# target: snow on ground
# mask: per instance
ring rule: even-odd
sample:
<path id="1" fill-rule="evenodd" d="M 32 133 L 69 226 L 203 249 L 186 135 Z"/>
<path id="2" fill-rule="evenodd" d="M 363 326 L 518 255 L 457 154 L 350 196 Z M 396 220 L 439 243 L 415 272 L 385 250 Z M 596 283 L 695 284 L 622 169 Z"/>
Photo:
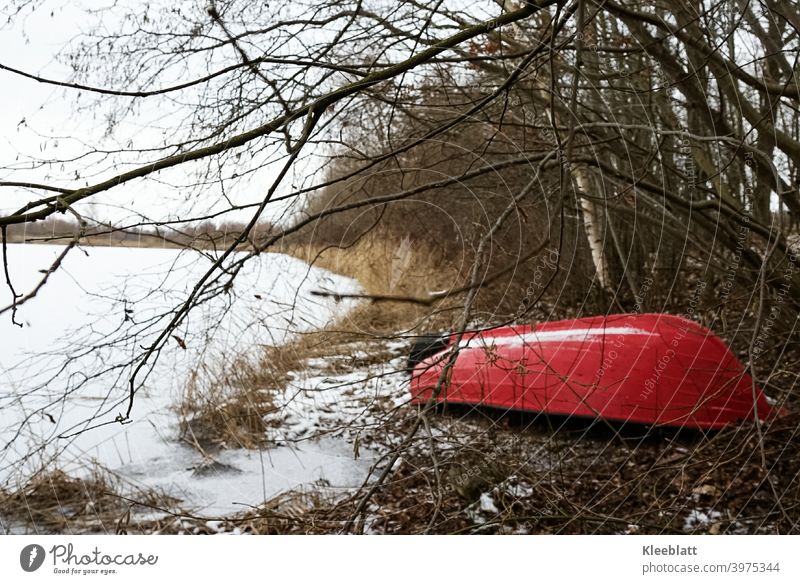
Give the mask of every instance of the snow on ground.
<path id="1" fill-rule="evenodd" d="M 516 505 L 525 505 L 527 509 L 539 509 L 538 513 L 545 515 L 550 515 L 552 510 L 539 508 L 542 502 L 535 499 L 535 488 L 517 475 L 511 475 L 494 486 L 488 491 L 482 492 L 477 500 L 464 509 L 465 516 L 475 525 L 482 526 L 498 518 L 504 514 L 499 507 L 505 508 L 505 504 L 499 506 L 498 501 L 510 502 Z"/>
<path id="2" fill-rule="evenodd" d="M 692 509 L 687 515 L 684 520 L 683 530 L 689 532 L 694 531 L 701 528 L 705 528 L 715 523 L 719 522 L 722 518 L 722 514 L 716 510 L 710 509 Z"/>
<path id="3" fill-rule="evenodd" d="M 386 415 L 396 408 L 409 403 L 408 377 L 405 373 L 406 351 L 405 343 L 384 344 L 383 348 L 396 356 L 388 361 L 359 367 L 347 366 L 348 362 L 365 359 L 370 355 L 367 351 L 356 349 L 349 355 L 307 359 L 300 370 L 292 372 L 290 382 L 275 395 L 276 411 L 270 417 L 271 434 L 270 439 L 277 444 L 289 444 L 321 436 L 341 437 L 355 445 L 356 440 L 362 441 L 362 434 L 380 427 Z M 332 368 L 347 369 L 344 373 L 328 373 Z M 340 367 L 343 360 L 346 367 Z"/>
<path id="4" fill-rule="evenodd" d="M 36 298 L 20 308 L 17 317 L 24 327 L 13 326 L 8 312 L 0 317 L 0 486 L 15 488 L 31 470 L 43 466 L 79 475 L 97 463 L 135 485 L 159 487 L 185 500 L 183 506 L 208 515 L 224 514 L 258 504 L 277 493 L 303 485 L 323 484 L 334 490 L 360 485 L 369 469 L 372 453 L 363 447 L 357 460 L 345 429 L 314 440 L 294 441 L 311 436 L 315 428 L 341 425 L 356 413 L 357 425 L 375 423 L 371 400 L 381 400 L 398 379 L 391 371 L 400 361 L 390 363 L 382 373 L 371 369 L 354 371 L 336 378 L 324 374 L 325 363 L 309 364 L 309 371 L 295 376 L 285 393 L 287 427 L 274 447 L 260 451 L 230 450 L 216 454 L 214 466 L 196 451 L 178 443 L 175 410 L 190 373 L 207 362 L 252 350 L 257 343 L 278 344 L 297 332 L 325 325 L 354 304 L 310 296 L 309 290 L 324 287 L 352 293 L 358 290 L 357 283 L 278 254 L 263 254 L 246 265 L 231 288 L 201 305 L 178 331 L 162 351 L 157 364 L 136 396 L 131 423 L 121 425 L 113 421 L 127 406 L 130 367 L 114 368 L 152 340 L 170 309 L 182 302 L 195 281 L 210 265 L 210 259 L 193 252 L 164 249 L 94 248 L 73 251 Z M 62 248 L 43 245 L 9 245 L 9 267 L 17 291 L 28 292 Z M 82 353 L 72 361 L 66 358 L 77 349 Z M 109 424 L 89 430 L 100 421 Z M 0 306 L 11 299 L 0 297 Z M 360 391 L 369 392 L 366 402 Z"/>

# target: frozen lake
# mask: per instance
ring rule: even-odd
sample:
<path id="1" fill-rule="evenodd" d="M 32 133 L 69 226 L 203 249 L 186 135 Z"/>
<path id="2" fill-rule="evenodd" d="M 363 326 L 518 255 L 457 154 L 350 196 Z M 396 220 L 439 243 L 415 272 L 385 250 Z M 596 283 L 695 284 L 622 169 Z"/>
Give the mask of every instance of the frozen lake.
<path id="1" fill-rule="evenodd" d="M 200 365 L 259 351 L 258 344 L 277 344 L 293 333 L 326 324 L 349 306 L 309 295 L 311 289 L 327 288 L 355 292 L 358 284 L 280 254 L 263 254 L 247 263 L 231 287 L 205 299 L 175 333 L 181 340 L 170 338 L 136 396 L 130 424 L 112 423 L 127 407 L 130 360 L 159 333 L 171 311 L 183 301 L 198 277 L 210 267 L 212 259 L 196 252 L 167 249 L 90 247 L 72 251 L 37 297 L 20 307 L 16 317 L 23 327 L 12 325 L 10 311 L 0 316 L 0 484 L 13 488 L 33 470 L 58 468 L 75 475 L 88 470 L 96 461 L 136 485 L 161 487 L 185 500 L 184 505 L 208 515 L 223 514 L 256 504 L 281 491 L 323 479 L 334 488 L 359 485 L 371 463 L 369 455 L 353 461 L 352 445 L 332 439 L 258 451 L 227 450 L 216 458 L 242 472 L 205 477 L 194 476 L 192 468 L 202 462 L 201 454 L 177 442 L 177 415 L 172 408 L 179 400 L 189 374 Z M 59 246 L 14 244 L 8 246 L 9 268 L 17 293 L 28 293 L 63 248 Z M 10 293 L 5 284 L 0 294 L 0 309 L 10 303 Z"/>

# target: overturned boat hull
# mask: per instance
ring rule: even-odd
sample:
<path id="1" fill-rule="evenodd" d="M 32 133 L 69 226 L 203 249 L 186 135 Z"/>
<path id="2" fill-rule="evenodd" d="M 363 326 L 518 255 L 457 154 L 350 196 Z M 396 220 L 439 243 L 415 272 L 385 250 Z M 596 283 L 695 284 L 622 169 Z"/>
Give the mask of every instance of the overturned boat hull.
<path id="1" fill-rule="evenodd" d="M 426 355 L 410 364 L 412 402 L 459 403 L 561 415 L 600 418 L 613 421 L 701 429 L 717 429 L 743 420 L 764 419 L 772 412 L 766 397 L 724 342 L 706 328 L 691 320 L 666 314 L 622 314 L 543 323 L 537 325 L 505 327 L 463 335 L 453 367 L 444 373 L 455 337 L 445 338 Z"/>

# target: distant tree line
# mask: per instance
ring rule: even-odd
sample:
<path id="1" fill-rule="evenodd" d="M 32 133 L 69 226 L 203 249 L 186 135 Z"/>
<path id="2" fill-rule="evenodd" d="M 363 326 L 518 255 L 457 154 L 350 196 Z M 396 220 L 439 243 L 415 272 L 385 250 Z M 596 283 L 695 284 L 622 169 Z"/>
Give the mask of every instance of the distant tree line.
<path id="1" fill-rule="evenodd" d="M 113 224 L 92 223 L 86 226 L 78 242 L 85 245 L 118 245 L 136 247 L 173 247 L 224 248 L 245 231 L 246 223 L 239 221 L 225 220 L 218 222 L 209 221 L 191 222 L 180 227 L 170 227 L 159 225 L 148 227 L 138 226 L 126 227 Z M 71 240 L 82 229 L 77 221 L 58 217 L 49 217 L 44 220 L 26 224 L 9 226 L 7 230 L 8 241 L 14 243 L 60 243 Z M 262 241 L 275 229 L 267 222 L 261 222 L 249 232 L 249 239 L 257 243 Z"/>

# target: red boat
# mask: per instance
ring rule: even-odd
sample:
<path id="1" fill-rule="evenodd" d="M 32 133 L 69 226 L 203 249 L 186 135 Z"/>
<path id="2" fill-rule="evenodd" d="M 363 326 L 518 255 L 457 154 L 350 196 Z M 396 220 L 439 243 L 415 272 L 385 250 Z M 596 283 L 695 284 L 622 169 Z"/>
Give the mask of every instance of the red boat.
<path id="1" fill-rule="evenodd" d="M 622 314 L 543 323 L 533 326 L 512 326 L 464 335 L 459 343 L 460 351 L 435 400 L 444 403 L 460 403 L 561 415 L 600 418 L 614 421 L 702 429 L 716 429 L 742 420 L 765 419 L 773 411 L 764 394 L 724 342 L 706 328 L 688 319 L 664 314 Z M 430 400 L 441 377 L 456 337 L 447 335 L 435 342 L 418 343 L 409 360 L 412 402 L 422 404 Z"/>

